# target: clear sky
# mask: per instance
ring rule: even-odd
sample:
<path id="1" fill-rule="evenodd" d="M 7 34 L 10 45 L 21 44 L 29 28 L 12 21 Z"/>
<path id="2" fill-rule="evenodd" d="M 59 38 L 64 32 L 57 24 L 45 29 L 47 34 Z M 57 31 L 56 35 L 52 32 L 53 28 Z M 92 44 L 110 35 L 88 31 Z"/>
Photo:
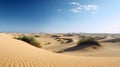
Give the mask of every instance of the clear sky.
<path id="1" fill-rule="evenodd" d="M 95 33 L 120 33 L 120 0 L 0 0 L 0 32 L 30 32 L 37 33 L 41 32 L 54 33 L 61 33 L 76 32 Z"/>

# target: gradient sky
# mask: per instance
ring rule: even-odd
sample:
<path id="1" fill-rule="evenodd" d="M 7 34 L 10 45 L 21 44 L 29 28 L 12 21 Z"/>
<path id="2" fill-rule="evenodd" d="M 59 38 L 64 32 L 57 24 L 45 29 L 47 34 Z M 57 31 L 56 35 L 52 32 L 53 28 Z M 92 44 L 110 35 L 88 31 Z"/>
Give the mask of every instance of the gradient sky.
<path id="1" fill-rule="evenodd" d="M 54 33 L 62 33 L 75 32 L 96 33 L 120 33 L 120 0 L 0 0 L 0 32 L 30 32 L 37 33 L 41 32 Z"/>

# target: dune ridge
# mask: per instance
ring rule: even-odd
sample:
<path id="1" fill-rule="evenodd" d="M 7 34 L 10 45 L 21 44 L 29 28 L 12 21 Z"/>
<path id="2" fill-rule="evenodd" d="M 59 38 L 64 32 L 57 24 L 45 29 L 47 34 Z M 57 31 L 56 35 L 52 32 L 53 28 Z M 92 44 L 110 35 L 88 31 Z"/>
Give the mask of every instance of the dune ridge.
<path id="1" fill-rule="evenodd" d="M 78 56 L 74 56 L 58 54 L 50 52 L 47 51 L 30 45 L 29 44 L 19 40 L 13 39 L 10 35 L 4 34 L 0 34 L 0 67 L 120 67 L 120 57 L 113 57 L 115 58 L 107 57 L 88 57 Z"/>

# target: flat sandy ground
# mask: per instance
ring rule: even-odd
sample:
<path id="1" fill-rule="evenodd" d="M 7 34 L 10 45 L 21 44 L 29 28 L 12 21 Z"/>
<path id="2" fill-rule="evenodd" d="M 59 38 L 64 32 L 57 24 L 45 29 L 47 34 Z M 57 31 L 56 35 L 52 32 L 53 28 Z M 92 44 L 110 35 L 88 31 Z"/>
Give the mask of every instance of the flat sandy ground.
<path id="1" fill-rule="evenodd" d="M 106 42 L 105 45 L 106 43 L 109 47 L 108 48 L 106 47 L 98 49 L 92 49 L 90 48 L 86 49 L 78 51 L 72 51 L 73 53 L 68 52 L 62 53 L 55 53 L 51 52 L 52 48 L 56 50 L 59 48 L 57 48 L 55 49 L 57 42 L 56 43 L 53 41 L 56 41 L 51 39 L 45 40 L 52 43 L 49 45 L 43 46 L 43 48 L 37 48 L 33 46 L 29 45 L 29 44 L 19 40 L 13 39 L 11 35 L 1 33 L 0 36 L 0 67 L 120 67 L 120 55 L 119 48 L 120 48 L 118 44 L 115 44 L 118 46 L 114 46 L 112 50 L 112 46 L 114 45 L 110 45 L 110 47 Z M 89 56 L 90 54 L 90 52 L 85 50 L 89 50 L 90 49 L 91 53 L 94 56 Z M 113 51 L 113 55 L 109 52 Z M 107 54 L 104 54 L 108 52 L 108 56 Z M 73 54 L 77 54 L 78 55 L 73 55 Z M 45 43 L 44 41 L 42 44 Z M 39 37 L 38 40 L 40 39 Z M 52 46 L 50 45 L 53 44 Z M 104 50 L 107 49 L 106 51 Z M 64 43 L 63 45 L 65 45 Z M 71 45 L 70 43 L 69 45 Z M 102 51 L 100 51 L 101 49 Z M 97 52 L 98 50 L 98 54 Z M 103 53 L 101 52 L 103 51 Z M 118 57 L 117 55 L 118 53 Z M 58 44 L 59 46 L 59 43 Z M 112 56 L 109 56 L 110 55 Z"/>

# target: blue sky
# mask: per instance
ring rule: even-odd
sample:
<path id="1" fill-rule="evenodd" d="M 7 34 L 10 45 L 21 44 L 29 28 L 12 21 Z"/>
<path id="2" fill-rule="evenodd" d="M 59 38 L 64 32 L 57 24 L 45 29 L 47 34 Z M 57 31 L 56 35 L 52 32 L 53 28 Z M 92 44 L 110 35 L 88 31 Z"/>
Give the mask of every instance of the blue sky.
<path id="1" fill-rule="evenodd" d="M 120 33 L 120 11 L 120 0 L 0 0 L 0 32 L 30 32 L 37 33 L 41 32 L 54 33 L 64 33 L 75 32 L 80 33 L 78 32 L 93 33 Z"/>

